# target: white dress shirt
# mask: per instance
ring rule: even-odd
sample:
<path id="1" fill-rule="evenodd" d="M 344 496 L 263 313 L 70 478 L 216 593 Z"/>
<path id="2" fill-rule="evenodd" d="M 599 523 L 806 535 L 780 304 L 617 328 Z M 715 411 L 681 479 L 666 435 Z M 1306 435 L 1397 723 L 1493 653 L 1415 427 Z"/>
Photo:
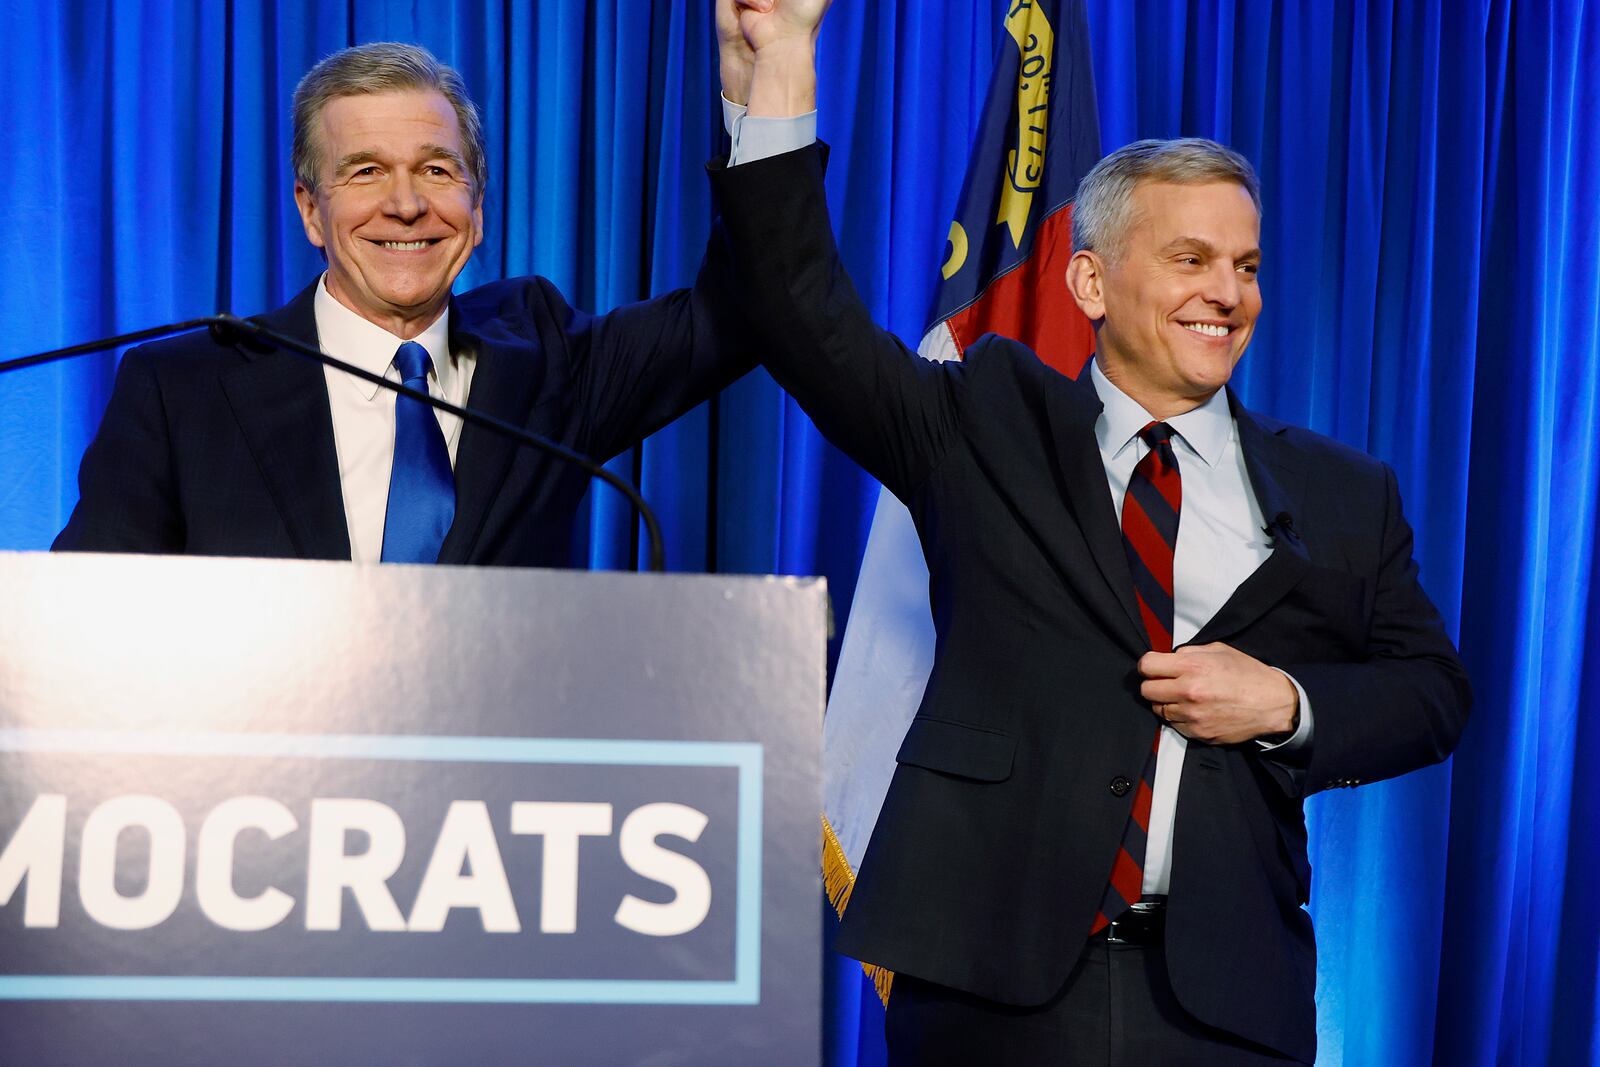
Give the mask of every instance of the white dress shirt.
<path id="1" fill-rule="evenodd" d="M 1220 390 L 1198 408 L 1165 420 L 1176 432 L 1172 441 L 1184 489 L 1174 561 L 1174 648 L 1193 638 L 1249 575 L 1272 554 L 1272 545 L 1262 529 L 1264 520 L 1250 482 L 1225 391 Z M 1095 359 L 1088 370 L 1104 409 L 1095 422 L 1096 437 L 1119 525 L 1124 497 L 1135 466 L 1150 451 L 1137 434 L 1154 418 L 1106 378 Z M 1172 833 L 1187 739 L 1171 726 L 1162 726 L 1146 849 L 1143 890 L 1146 895 L 1167 893 L 1172 860 Z M 1312 725 L 1310 703 L 1299 683 L 1289 676 L 1300 697 L 1300 722 L 1294 735 L 1280 745 L 1261 744 L 1261 748 L 1299 748 L 1310 742 Z"/>
<path id="2" fill-rule="evenodd" d="M 323 367 L 329 401 L 352 561 L 377 563 L 381 557 L 388 494 L 394 451 L 396 393 L 327 366 Z M 399 383 L 401 379 L 393 358 L 404 341 L 344 306 L 327 291 L 325 274 L 318 284 L 314 300 L 314 312 L 320 348 L 331 355 Z M 432 365 L 427 380 L 429 394 L 462 407 L 467 400 L 476 359 L 472 353 L 450 353 L 448 346 L 449 307 L 415 340 L 428 351 Z M 435 410 L 445 437 L 450 463 L 455 465 L 462 425 L 459 417 Z"/>

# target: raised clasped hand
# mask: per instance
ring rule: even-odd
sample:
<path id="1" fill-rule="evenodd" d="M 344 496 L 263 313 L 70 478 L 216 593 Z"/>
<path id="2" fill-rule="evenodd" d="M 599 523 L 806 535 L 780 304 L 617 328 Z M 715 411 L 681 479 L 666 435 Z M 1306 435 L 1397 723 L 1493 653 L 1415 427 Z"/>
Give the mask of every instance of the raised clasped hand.
<path id="1" fill-rule="evenodd" d="M 803 44 L 808 47 L 814 44 L 822 18 L 832 0 L 718 0 L 718 19 L 719 37 L 726 32 L 728 16 L 733 16 L 744 39 L 752 52 L 757 54 L 770 47 L 792 44 Z"/>

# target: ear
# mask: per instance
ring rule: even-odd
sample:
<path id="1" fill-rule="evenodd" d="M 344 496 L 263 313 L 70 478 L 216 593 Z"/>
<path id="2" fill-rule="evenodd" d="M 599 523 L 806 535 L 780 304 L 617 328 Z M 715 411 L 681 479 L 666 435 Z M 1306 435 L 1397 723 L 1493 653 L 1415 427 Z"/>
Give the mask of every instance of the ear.
<path id="1" fill-rule="evenodd" d="M 473 242 L 474 249 L 481 245 L 484 235 L 482 200 L 481 195 L 473 210 L 474 227 L 475 231 Z"/>
<path id="2" fill-rule="evenodd" d="M 1088 250 L 1080 250 L 1073 254 L 1066 272 L 1067 287 L 1079 307 L 1092 322 L 1097 322 L 1105 317 L 1104 285 L 1104 263 L 1096 253 Z"/>
<path id="3" fill-rule="evenodd" d="M 326 243 L 315 193 L 303 183 L 297 180 L 294 191 L 295 201 L 300 214 L 307 239 L 314 247 L 325 249 Z"/>

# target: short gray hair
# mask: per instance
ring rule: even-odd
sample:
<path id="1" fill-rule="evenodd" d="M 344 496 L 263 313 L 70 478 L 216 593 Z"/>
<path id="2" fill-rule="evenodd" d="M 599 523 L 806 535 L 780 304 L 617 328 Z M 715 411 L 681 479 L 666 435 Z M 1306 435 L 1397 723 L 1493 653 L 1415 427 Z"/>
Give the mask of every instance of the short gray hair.
<path id="1" fill-rule="evenodd" d="M 458 72 L 437 60 L 429 51 L 418 46 L 393 42 L 377 42 L 343 49 L 323 59 L 300 80 L 293 97 L 291 162 L 297 181 L 315 191 L 325 159 L 317 125 L 326 104 L 339 97 L 431 89 L 442 94 L 455 110 L 463 144 L 466 165 L 474 185 L 474 199 L 482 200 L 487 180 L 487 168 L 480 117 Z"/>
<path id="2" fill-rule="evenodd" d="M 1253 167 L 1242 155 L 1216 142 L 1201 138 L 1183 138 L 1167 140 L 1150 139 L 1133 142 L 1103 157 L 1080 181 L 1072 210 L 1073 251 L 1093 250 L 1113 260 L 1119 257 L 1130 221 L 1131 201 L 1134 189 L 1142 180 L 1190 185 L 1231 180 L 1249 192 L 1259 217 L 1262 210 L 1259 183 Z"/>

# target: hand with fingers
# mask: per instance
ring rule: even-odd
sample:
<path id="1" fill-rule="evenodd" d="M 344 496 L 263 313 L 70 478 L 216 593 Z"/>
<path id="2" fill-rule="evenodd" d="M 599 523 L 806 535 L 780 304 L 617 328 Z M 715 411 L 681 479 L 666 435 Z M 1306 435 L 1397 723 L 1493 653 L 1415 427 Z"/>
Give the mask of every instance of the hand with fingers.
<path id="1" fill-rule="evenodd" d="M 717 25 L 725 94 L 736 103 L 748 104 L 749 114 L 758 117 L 784 117 L 802 114 L 815 109 L 815 45 L 822 18 L 832 0 L 717 0 Z"/>
<path id="2" fill-rule="evenodd" d="M 750 87 L 755 59 L 755 51 L 745 36 L 740 24 L 740 5 L 737 0 L 716 0 L 716 23 L 723 94 L 731 101 L 742 106 L 748 104 Z"/>
<path id="3" fill-rule="evenodd" d="M 1158 716 L 1189 739 L 1209 744 L 1228 744 L 1292 734 L 1299 721 L 1299 693 L 1286 674 L 1224 643 L 1196 646 L 1185 646 L 1171 653 L 1151 652 L 1142 656 L 1137 665 L 1142 678 L 1141 693 Z"/>
<path id="4" fill-rule="evenodd" d="M 832 0 L 733 0 L 740 28 L 753 51 L 758 52 L 770 47 L 803 42 L 808 46 L 815 42 L 823 16 Z"/>

